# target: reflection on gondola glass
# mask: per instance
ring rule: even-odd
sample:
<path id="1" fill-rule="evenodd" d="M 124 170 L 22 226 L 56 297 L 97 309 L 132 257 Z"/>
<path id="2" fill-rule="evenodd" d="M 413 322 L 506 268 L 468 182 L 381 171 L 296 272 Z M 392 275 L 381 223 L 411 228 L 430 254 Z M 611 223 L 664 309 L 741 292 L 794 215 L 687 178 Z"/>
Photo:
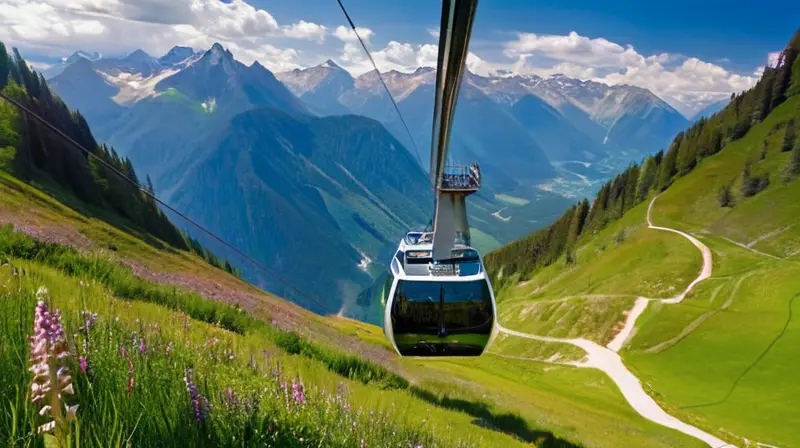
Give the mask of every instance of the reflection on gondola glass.
<path id="1" fill-rule="evenodd" d="M 488 284 L 485 279 L 466 282 L 443 281 L 439 282 L 426 281 L 422 282 L 400 280 L 397 285 L 391 311 L 392 326 L 396 345 L 402 355 L 432 356 L 476 356 L 481 354 L 491 334 L 493 323 L 493 308 Z"/>

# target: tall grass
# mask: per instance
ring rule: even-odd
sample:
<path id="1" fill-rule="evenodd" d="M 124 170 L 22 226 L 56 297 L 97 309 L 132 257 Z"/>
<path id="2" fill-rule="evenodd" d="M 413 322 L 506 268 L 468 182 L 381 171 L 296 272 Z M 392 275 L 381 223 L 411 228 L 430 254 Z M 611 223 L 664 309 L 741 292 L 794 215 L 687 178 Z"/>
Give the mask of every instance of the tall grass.
<path id="1" fill-rule="evenodd" d="M 81 298 L 68 298 L 69 309 L 61 309 L 71 356 L 66 361 L 72 374 L 75 394 L 71 400 L 80 405 L 77 417 L 64 437 L 59 440 L 64 446 L 259 446 L 276 447 L 327 446 L 337 447 L 388 446 L 465 446 L 469 444 L 451 443 L 420 425 L 409 425 L 383 411 L 366 413 L 353 405 L 343 384 L 336 391 L 305 384 L 268 353 L 243 359 L 230 341 L 207 338 L 211 327 L 193 326 L 179 314 L 149 322 L 126 316 L 120 320 L 104 301 L 116 300 L 106 296 L 102 287 L 81 282 Z M 29 341 L 37 299 L 35 292 L 45 278 L 12 265 L 4 265 L 0 293 L 0 394 L 0 446 L 45 447 L 45 438 L 35 430 L 43 421 L 30 399 Z M 97 307 L 105 311 L 88 325 L 80 306 Z M 52 290 L 69 291 L 64 276 L 47 278 Z M 68 302 L 62 296 L 59 303 L 45 295 L 44 301 L 53 309 Z"/>
<path id="2" fill-rule="evenodd" d="M 140 278 L 116 261 L 100 254 L 81 253 L 70 247 L 39 241 L 19 232 L 15 232 L 12 226 L 0 226 L 0 257 L 33 261 L 56 269 L 70 276 L 96 281 L 108 288 L 113 295 L 120 298 L 147 302 L 185 313 L 195 319 L 218 326 L 239 334 L 257 333 L 268 337 L 277 345 L 292 354 L 297 354 L 322 362 L 330 370 L 344 377 L 366 383 L 376 383 L 385 388 L 408 388 L 408 382 L 400 376 L 375 363 L 326 348 L 313 343 L 292 332 L 284 332 L 249 315 L 242 309 L 206 299 L 197 294 L 171 286 L 156 284 Z"/>

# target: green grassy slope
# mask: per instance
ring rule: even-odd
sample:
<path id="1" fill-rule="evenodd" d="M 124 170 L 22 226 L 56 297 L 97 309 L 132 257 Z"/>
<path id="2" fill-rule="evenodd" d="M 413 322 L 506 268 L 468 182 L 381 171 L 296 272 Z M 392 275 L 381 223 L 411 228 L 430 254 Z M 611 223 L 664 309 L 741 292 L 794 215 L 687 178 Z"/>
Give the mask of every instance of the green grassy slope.
<path id="1" fill-rule="evenodd" d="M 800 116 L 800 97 L 794 96 L 778 107 L 762 122 L 715 154 L 702 160 L 692 171 L 677 180 L 659 196 L 652 211 L 653 224 L 687 231 L 709 246 L 713 254 L 713 276 L 702 283 L 680 304 L 650 303 L 621 354 L 625 362 L 642 381 L 649 393 L 670 413 L 709 432 L 740 444 L 743 438 L 775 446 L 800 446 L 800 431 L 791 422 L 800 420 L 796 403 L 800 396 L 796 381 L 797 357 L 792 354 L 800 342 L 800 325 L 794 316 L 800 311 L 795 299 L 800 293 L 800 258 L 796 252 L 800 244 L 800 234 L 795 224 L 800 213 L 800 180 L 782 181 L 791 153 L 779 151 L 788 119 Z M 535 334 L 565 337 L 585 337 L 606 344 L 620 327 L 636 296 L 667 298 L 678 294 L 698 275 L 701 263 L 700 252 L 682 236 L 647 228 L 645 216 L 648 199 L 597 233 L 582 235 L 575 246 L 576 262 L 567 265 L 564 257 L 552 265 L 536 270 L 529 277 L 505 279 L 498 300 L 500 321 L 510 328 Z M 545 359 L 560 351 L 553 347 L 531 347 L 511 337 L 500 341 L 501 351 Z M 750 198 L 740 192 L 742 172 L 750 159 L 753 174 L 770 177 L 770 186 Z M 717 200 L 721 185 L 731 183 L 735 207 L 720 207 Z"/>
<path id="2" fill-rule="evenodd" d="M 667 298 L 678 294 L 695 278 L 700 269 L 701 260 L 695 247 L 679 235 L 648 229 L 646 219 L 648 202 L 644 201 L 621 218 L 599 232 L 584 235 L 577 245 L 575 262 L 569 265 L 564 260 L 539 270 L 519 283 L 512 282 L 498 293 L 500 321 L 517 330 L 542 335 L 561 337 L 583 337 L 604 344 L 612 339 L 624 317 L 623 313 L 631 308 L 636 297 Z"/>
<path id="3" fill-rule="evenodd" d="M 689 230 L 701 235 L 714 254 L 714 276 L 684 304 L 651 311 L 640 321 L 640 329 L 625 358 L 668 406 L 710 428 L 721 428 L 736 435 L 778 446 L 800 445 L 800 431 L 797 426 L 785 423 L 800 420 L 800 413 L 794 405 L 800 397 L 796 381 L 797 358 L 791 353 L 800 341 L 800 324 L 793 317 L 799 310 L 795 298 L 800 292 L 800 263 L 792 248 L 800 246 L 800 235 L 792 230 L 799 214 L 800 182 L 783 183 L 778 180 L 790 154 L 780 152 L 778 146 L 786 120 L 800 115 L 800 98 L 794 97 L 779 107 L 762 123 L 754 127 L 746 137 L 732 144 L 719 154 L 705 161 L 688 176 L 679 180 L 660 197 L 654 209 L 655 223 Z M 754 163 L 754 170 L 769 174 L 775 180 L 769 188 L 751 198 L 738 197 L 734 209 L 720 208 L 715 201 L 718 185 L 737 178 L 748 159 L 758 160 L 764 140 L 769 142 L 765 159 Z M 753 248 L 765 254 L 757 254 L 731 242 L 749 243 L 763 237 Z"/>

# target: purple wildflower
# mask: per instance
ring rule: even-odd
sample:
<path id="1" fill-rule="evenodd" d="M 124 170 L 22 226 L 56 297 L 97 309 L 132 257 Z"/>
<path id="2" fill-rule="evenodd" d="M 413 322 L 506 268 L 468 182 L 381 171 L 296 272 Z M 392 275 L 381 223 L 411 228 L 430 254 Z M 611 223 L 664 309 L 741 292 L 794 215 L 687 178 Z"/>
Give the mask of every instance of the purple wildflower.
<path id="1" fill-rule="evenodd" d="M 82 318 L 85 319 L 85 323 L 77 329 L 80 331 L 88 333 L 90 329 L 94 324 L 98 317 L 97 313 L 91 313 L 88 311 L 82 311 L 81 314 Z"/>
<path id="2" fill-rule="evenodd" d="M 126 349 L 124 345 L 121 345 L 120 348 L 120 356 L 124 358 L 126 357 Z"/>
<path id="3" fill-rule="evenodd" d="M 171 340 L 167 345 L 166 350 L 166 355 L 170 355 L 173 350 L 174 346 L 174 344 Z"/>
<path id="4" fill-rule="evenodd" d="M 139 343 L 139 353 L 144 354 L 146 351 L 146 346 L 144 338 L 142 338 Z"/>
<path id="5" fill-rule="evenodd" d="M 301 382 L 295 382 L 293 379 L 292 384 L 292 397 L 297 404 L 305 404 L 306 400 L 305 394 L 304 392 L 304 388 Z"/>
<path id="6" fill-rule="evenodd" d="M 83 357 L 79 357 L 79 362 L 82 373 L 86 373 L 88 366 L 87 360 Z"/>
<path id="7" fill-rule="evenodd" d="M 36 294 L 39 299 L 35 312 L 33 335 L 31 337 L 31 366 L 29 370 L 34 374 L 33 382 L 31 386 L 32 394 L 32 400 L 39 408 L 39 415 L 44 416 L 49 414 L 53 419 L 38 428 L 39 432 L 48 432 L 55 429 L 57 437 L 63 438 L 63 432 L 69 428 L 67 422 L 75 418 L 78 405 L 70 406 L 66 404 L 65 396 L 74 395 L 74 390 L 65 360 L 70 356 L 63 327 L 60 320 L 60 311 L 51 314 L 46 303 L 41 299 L 47 295 L 47 289 L 41 286 Z"/>
<path id="8" fill-rule="evenodd" d="M 192 404 L 196 422 L 200 425 L 207 417 L 207 403 L 204 397 L 200 393 L 197 386 L 193 381 L 192 376 L 192 370 L 190 369 L 186 371 L 184 379 L 190 398 Z"/>

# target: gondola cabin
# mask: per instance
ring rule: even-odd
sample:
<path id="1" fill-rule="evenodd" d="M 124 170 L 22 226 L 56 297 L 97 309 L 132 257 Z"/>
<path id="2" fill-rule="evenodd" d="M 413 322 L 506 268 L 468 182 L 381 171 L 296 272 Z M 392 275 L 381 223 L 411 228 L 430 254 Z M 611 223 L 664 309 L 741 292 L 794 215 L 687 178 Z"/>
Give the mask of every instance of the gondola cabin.
<path id="1" fill-rule="evenodd" d="M 382 292 L 384 311 L 384 330 L 387 338 L 401 356 L 480 356 L 490 340 L 494 327 L 496 309 L 495 300 L 488 276 L 484 270 L 482 260 L 477 251 L 468 245 L 455 244 L 451 252 L 451 258 L 438 261 L 432 259 L 432 233 L 418 232 L 408 232 L 401 241 L 397 251 L 390 264 L 389 273 Z"/>

